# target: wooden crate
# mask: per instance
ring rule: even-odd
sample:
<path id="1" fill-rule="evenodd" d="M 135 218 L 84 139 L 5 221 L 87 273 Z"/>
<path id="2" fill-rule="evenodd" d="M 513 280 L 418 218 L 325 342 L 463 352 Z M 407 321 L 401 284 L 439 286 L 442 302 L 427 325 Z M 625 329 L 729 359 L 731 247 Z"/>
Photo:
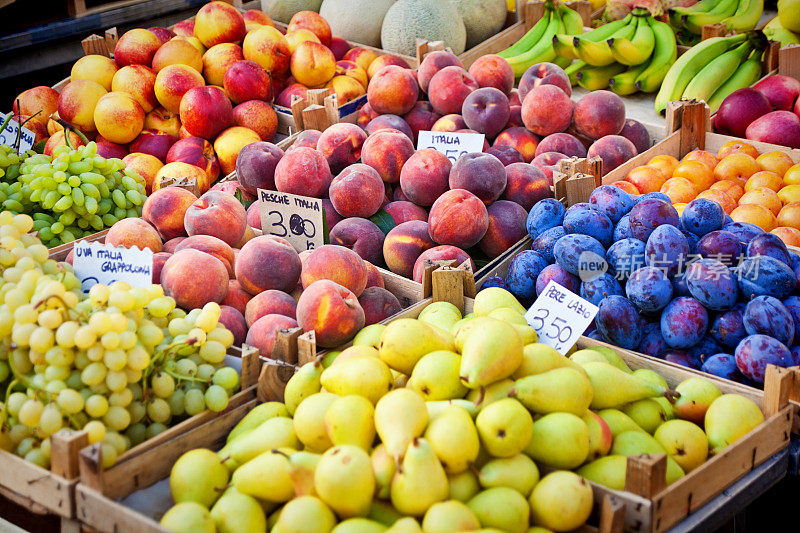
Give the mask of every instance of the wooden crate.
<path id="1" fill-rule="evenodd" d="M 0 494 L 38 514 L 50 513 L 66 519 L 75 518 L 75 489 L 79 475 L 78 454 L 88 443 L 85 431 L 74 431 L 66 429 L 51 436 L 51 470 L 46 470 L 12 453 L 0 450 L 0 471 L 4 472 L 0 480 Z M 242 359 L 242 390 L 230 398 L 228 407 L 221 414 L 206 410 L 177 424 L 160 434 L 132 448 L 119 456 L 113 468 L 124 468 L 142 454 L 146 453 L 173 438 L 222 416 L 255 398 L 260 366 L 257 349 L 247 346 L 241 348 L 230 347 L 227 354 Z"/>

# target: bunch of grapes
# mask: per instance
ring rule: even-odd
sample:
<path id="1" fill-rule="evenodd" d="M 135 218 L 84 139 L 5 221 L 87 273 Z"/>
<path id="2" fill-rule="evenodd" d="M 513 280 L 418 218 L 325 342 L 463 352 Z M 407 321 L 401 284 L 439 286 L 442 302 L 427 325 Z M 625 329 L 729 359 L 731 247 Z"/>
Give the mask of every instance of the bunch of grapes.
<path id="1" fill-rule="evenodd" d="M 69 242 L 109 227 L 122 218 L 139 217 L 146 197 L 144 180 L 134 171 L 127 169 L 120 159 L 107 159 L 97 155 L 97 144 L 92 142 L 75 150 L 67 146 L 56 147 L 53 157 L 29 152 L 19 156 L 8 146 L 0 146 L 0 205 L 13 213 L 28 213 L 34 218 L 34 230 L 38 231 L 41 241 L 50 247 Z"/>
<path id="2" fill-rule="evenodd" d="M 176 307 L 174 299 L 165 296 L 160 284 L 137 289 L 124 282 L 93 286 L 87 296 L 80 293 L 80 283 L 67 264 L 48 259 L 48 249 L 29 233 L 35 227 L 32 217 L 0 212 L 0 382 L 5 386 L 1 413 L 0 447 L 44 467 L 49 467 L 50 436 L 63 428 L 86 429 L 90 443 L 102 442 L 104 466 L 110 466 L 123 451 L 167 429 L 172 423 L 207 409 L 219 412 L 227 407 L 229 398 L 239 387 L 239 372 L 225 365 L 226 350 L 233 344 L 233 334 L 218 323 L 220 307 L 213 303 L 187 313 Z"/>

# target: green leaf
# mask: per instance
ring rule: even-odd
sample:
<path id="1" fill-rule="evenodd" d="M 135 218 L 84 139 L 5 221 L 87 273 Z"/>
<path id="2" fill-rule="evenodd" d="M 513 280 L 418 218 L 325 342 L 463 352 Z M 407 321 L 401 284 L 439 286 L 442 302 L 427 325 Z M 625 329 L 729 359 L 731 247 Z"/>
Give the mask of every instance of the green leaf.
<path id="1" fill-rule="evenodd" d="M 241 189 L 238 188 L 235 191 L 234 196 L 244 207 L 246 211 L 249 207 L 250 207 L 255 200 L 245 200 Z"/>
<path id="2" fill-rule="evenodd" d="M 385 235 L 395 227 L 396 225 L 393 219 L 389 213 L 384 210 L 379 210 L 378 212 L 369 218 L 369 220 L 376 224 L 378 227 Z"/>
<path id="3" fill-rule="evenodd" d="M 33 148 L 37 153 L 42 154 L 43 154 L 45 146 L 47 141 L 43 140 L 38 143 L 35 144 Z"/>
<path id="4" fill-rule="evenodd" d="M 322 228 L 324 240 L 324 244 L 330 244 L 329 231 L 327 223 L 327 219 L 324 206 L 322 209 Z"/>

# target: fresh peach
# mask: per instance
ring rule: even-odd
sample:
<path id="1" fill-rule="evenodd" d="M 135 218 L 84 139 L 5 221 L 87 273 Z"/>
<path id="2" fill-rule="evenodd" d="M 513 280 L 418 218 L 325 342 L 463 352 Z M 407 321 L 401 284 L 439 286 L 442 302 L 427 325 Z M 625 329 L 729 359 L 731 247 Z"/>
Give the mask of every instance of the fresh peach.
<path id="1" fill-rule="evenodd" d="M 762 170 L 773 172 L 779 176 L 783 177 L 786 173 L 794 164 L 793 160 L 785 152 L 773 151 L 756 156 L 756 161 Z"/>
<path id="2" fill-rule="evenodd" d="M 331 45 L 332 34 L 330 26 L 326 20 L 316 12 L 312 11 L 299 11 L 292 16 L 287 27 L 287 33 L 293 32 L 303 28 L 310 31 L 320 40 L 318 41 L 327 47 Z"/>
<path id="3" fill-rule="evenodd" d="M 780 226 L 788 226 L 800 230 L 800 203 L 791 203 L 783 206 L 777 216 L 776 223 Z"/>
<path id="4" fill-rule="evenodd" d="M 367 92 L 368 101 L 373 110 L 379 114 L 387 114 L 403 115 L 411 110 L 417 100 L 419 90 L 416 79 L 411 70 L 395 65 L 391 65 L 383 68 L 371 78 Z"/>
<path id="5" fill-rule="evenodd" d="M 224 75 L 223 86 L 227 95 L 234 103 L 238 104 L 250 100 L 263 100 L 268 101 L 272 99 L 272 91 L 270 77 L 268 73 L 256 62 L 247 60 L 244 60 L 233 63 Z"/>
<path id="6" fill-rule="evenodd" d="M 388 130 L 377 132 L 367 138 L 362 147 L 361 156 L 363 162 L 377 171 L 384 183 L 395 183 L 400 182 L 401 170 L 406 163 L 415 153 L 413 145 L 407 136 L 397 131 Z"/>
<path id="7" fill-rule="evenodd" d="M 206 84 L 198 71 L 191 67 L 178 64 L 180 65 L 171 65 L 164 68 L 157 74 L 154 87 L 155 95 L 159 103 L 166 109 L 172 112 L 179 112 L 182 98 L 191 88 L 202 87 Z"/>
<path id="8" fill-rule="evenodd" d="M 539 141 L 538 137 L 523 127 L 511 127 L 498 134 L 494 142 L 493 146 L 508 146 L 514 148 L 519 152 L 526 163 L 530 163 L 534 158 Z"/>
<path id="9" fill-rule="evenodd" d="M 209 191 L 204 194 L 187 209 L 184 221 L 185 228 L 188 235 L 209 235 L 214 236 L 233 246 L 237 244 L 245 231 L 246 221 L 246 211 L 240 202 L 230 194 L 218 191 Z"/>
<path id="10" fill-rule="evenodd" d="M 145 119 L 145 114 L 141 107 L 130 94 L 122 92 L 112 92 L 104 95 L 98 100 L 93 113 L 95 126 L 99 134 L 112 142 L 119 144 L 126 144 L 131 142 L 139 135 L 143 128 Z"/>
<path id="11" fill-rule="evenodd" d="M 173 254 L 170 252 L 166 252 L 162 251 L 153 254 L 153 264 L 152 275 L 151 280 L 153 284 L 160 284 L 161 273 L 166 262 Z"/>
<path id="12" fill-rule="evenodd" d="M 271 357 L 274 344 L 277 335 L 280 330 L 297 328 L 298 324 L 296 320 L 282 315 L 274 314 L 269 314 L 263 316 L 251 325 L 247 333 L 245 343 L 256 347 L 263 356 L 267 357 Z"/>
<path id="13" fill-rule="evenodd" d="M 204 55 L 207 49 L 197 37 L 193 36 L 186 37 L 186 36 L 177 35 L 173 40 L 181 40 L 187 42 L 193 46 L 200 52 L 201 56 Z"/>
<path id="14" fill-rule="evenodd" d="M 380 176 L 377 171 L 363 163 L 357 163 L 347 167 L 331 181 L 329 192 L 329 196 L 337 212 L 344 217 L 359 217 L 366 218 L 376 213 L 380 208 L 384 195 L 384 187 Z"/>
<path id="15" fill-rule="evenodd" d="M 70 76 L 71 80 L 85 79 L 97 82 L 107 91 L 111 91 L 111 83 L 115 74 L 119 68 L 112 58 L 96 54 L 91 54 L 78 59 L 74 64 L 71 70 Z"/>
<path id="16" fill-rule="evenodd" d="M 194 87 L 186 92 L 180 103 L 180 116 L 183 126 L 190 134 L 211 140 L 224 130 L 233 124 L 233 116 L 231 103 L 223 90 L 217 87 Z"/>
<path id="17" fill-rule="evenodd" d="M 43 152 L 44 154 L 53 157 L 53 152 L 57 147 L 66 145 L 64 130 L 61 130 L 50 136 L 45 145 Z M 70 145 L 74 148 L 86 145 L 77 134 L 71 131 L 69 133 Z"/>
<path id="18" fill-rule="evenodd" d="M 23 123 L 25 128 L 31 131 L 34 135 L 34 145 L 42 141 L 46 141 L 49 135 L 46 125 L 26 115 L 19 115 L 18 117 L 14 115 L 14 120 L 19 119 L 20 123 Z"/>
<path id="19" fill-rule="evenodd" d="M 522 101 L 532 88 L 542 85 L 553 85 L 559 88 L 568 96 L 572 96 L 572 87 L 568 76 L 560 66 L 547 62 L 543 62 L 534 65 L 527 69 L 520 79 L 519 86 L 519 97 Z"/>
<path id="20" fill-rule="evenodd" d="M 783 181 L 781 177 L 773 172 L 769 171 L 759 171 L 752 175 L 747 181 L 744 188 L 747 191 L 762 187 L 766 187 L 776 192 L 783 187 Z"/>
<path id="21" fill-rule="evenodd" d="M 640 122 L 634 119 L 626 118 L 624 127 L 619 134 L 632 142 L 636 148 L 638 153 L 642 153 L 652 147 L 652 142 L 650 134 L 645 126 Z"/>
<path id="22" fill-rule="evenodd" d="M 800 230 L 793 227 L 777 227 L 769 232 L 777 236 L 788 246 L 793 246 L 797 247 L 800 246 Z"/>
<path id="23" fill-rule="evenodd" d="M 277 131 L 277 116 L 275 112 L 267 102 L 260 100 L 251 100 L 241 103 L 233 108 L 233 117 L 235 125 L 247 128 L 257 133 L 262 141 L 272 141 Z"/>
<path id="24" fill-rule="evenodd" d="M 370 64 L 378 57 L 374 51 L 361 47 L 353 47 L 341 59 L 352 61 L 359 65 L 365 72 L 368 72 Z"/>
<path id="25" fill-rule="evenodd" d="M 406 135 L 409 139 L 413 139 L 413 133 L 410 127 L 403 118 L 392 114 L 386 114 L 384 115 L 380 115 L 372 119 L 364 128 L 368 135 L 371 135 L 382 129 L 393 129 Z"/>
<path id="26" fill-rule="evenodd" d="M 624 179 L 634 185 L 638 192 L 634 194 L 644 194 L 652 192 L 658 192 L 667 180 L 667 177 L 657 168 L 650 166 L 640 166 L 632 169 Z"/>
<path id="27" fill-rule="evenodd" d="M 370 262 L 365 261 L 365 265 L 368 273 L 367 278 L 367 283 L 366 288 L 372 287 L 376 287 L 385 288 L 383 278 L 380 270 Z"/>
<path id="28" fill-rule="evenodd" d="M 180 162 L 192 165 L 204 171 L 206 178 L 205 182 L 210 186 L 219 176 L 220 172 L 220 165 L 213 148 L 210 142 L 199 137 L 189 137 L 179 140 L 172 146 L 167 154 L 166 163 Z"/>
<path id="29" fill-rule="evenodd" d="M 481 88 L 488 87 L 493 87 L 508 95 L 514 86 L 514 72 L 507 60 L 497 55 L 492 54 L 488 54 L 480 57 L 470 65 L 468 72 L 477 82 Z M 570 87 L 569 82 L 566 87 Z"/>
<path id="30" fill-rule="evenodd" d="M 510 116 L 508 121 L 506 125 L 506 129 L 514 127 L 524 127 L 524 122 L 522 121 L 522 117 L 521 112 L 522 108 L 520 104 L 515 105 L 511 103 L 510 108 Z"/>
<path id="31" fill-rule="evenodd" d="M 150 66 L 153 58 L 158 49 L 162 46 L 161 40 L 153 33 L 145 29 L 135 28 L 124 33 L 117 42 L 114 52 L 114 59 L 118 66 L 122 67 L 132 64 L 137 64 Z"/>
<path id="32" fill-rule="evenodd" d="M 450 132 L 454 132 L 467 128 L 463 118 L 460 114 L 448 114 L 443 116 L 442 116 L 435 122 L 431 128 L 431 131 Z"/>
<path id="33" fill-rule="evenodd" d="M 602 90 L 591 92 L 579 100 L 574 109 L 574 119 L 576 128 L 578 132 L 592 139 L 597 140 L 608 135 L 619 135 L 625 124 L 625 105 L 621 97 L 611 91 Z"/>
<path id="34" fill-rule="evenodd" d="M 384 239 L 384 233 L 378 228 L 376 224 L 366 218 L 352 217 L 338 222 L 330 231 L 330 244 L 342 246 L 352 250 L 366 262 L 373 264 L 382 264 L 383 259 L 382 250 Z"/>
<path id="35" fill-rule="evenodd" d="M 685 178 L 693 183 L 698 192 L 708 189 L 715 181 L 713 173 L 703 164 L 697 161 L 687 161 L 679 165 L 673 172 L 673 178 Z"/>
<path id="36" fill-rule="evenodd" d="M 235 179 L 229 179 L 231 180 L 218 182 L 208 190 L 212 190 L 225 192 L 234 196 L 241 195 L 243 203 L 246 202 L 255 202 L 256 196 L 250 193 Z M 240 248 L 240 245 L 235 247 Z M 250 225 L 248 221 L 248 226 Z"/>
<path id="37" fill-rule="evenodd" d="M 146 192 L 149 194 L 152 189 L 152 184 L 158 172 L 164 165 L 159 159 L 152 155 L 144 153 L 132 152 L 121 159 L 126 164 L 126 168 L 136 171 L 145 181 L 146 187 Z"/>
<path id="38" fill-rule="evenodd" d="M 229 277 L 233 278 L 235 261 L 233 249 L 227 243 L 216 237 L 209 235 L 195 235 L 188 237 L 179 243 L 175 248 L 175 253 L 187 248 L 197 250 L 206 253 L 215 257 L 224 265 L 228 273 Z"/>
<path id="39" fill-rule="evenodd" d="M 720 160 L 729 155 L 736 153 L 741 153 L 749 155 L 754 158 L 758 158 L 759 154 L 758 150 L 752 145 L 743 141 L 737 140 L 732 140 L 723 144 L 718 151 L 716 157 Z"/>
<path id="40" fill-rule="evenodd" d="M 409 201 L 392 201 L 384 206 L 384 210 L 391 216 L 396 226 L 412 220 L 427 222 L 427 213 L 424 209 Z"/>
<path id="41" fill-rule="evenodd" d="M 274 27 L 264 26 L 248 33 L 244 39 L 243 46 L 243 52 L 245 59 L 254 61 L 267 71 L 274 77 L 279 78 L 285 77 L 289 69 L 291 55 L 287 41 L 283 34 Z"/>
<path id="42" fill-rule="evenodd" d="M 484 134 L 489 138 L 493 139 L 503 130 L 510 116 L 510 110 L 507 98 L 503 92 L 493 87 L 488 87 L 475 90 L 464 99 L 461 112 L 465 122 L 469 128 Z"/>
<path id="43" fill-rule="evenodd" d="M 626 138 L 619 135 L 606 135 L 593 143 L 587 151 L 588 158 L 600 157 L 602 161 L 602 170 L 604 175 L 616 168 L 637 155 L 636 149 L 632 142 Z"/>
<path id="44" fill-rule="evenodd" d="M 245 11 L 242 16 L 245 22 L 247 32 L 260 26 L 274 26 L 273 20 L 264 12 L 258 9 L 252 9 Z"/>
<path id="45" fill-rule="evenodd" d="M 295 319 L 296 315 L 297 303 L 290 295 L 282 291 L 271 289 L 262 292 L 254 296 L 247 302 L 244 315 L 248 327 L 252 327 L 255 322 L 263 316 L 273 314 L 280 315 Z"/>
<path id="46" fill-rule="evenodd" d="M 172 136 L 177 139 L 178 137 L 181 125 L 178 114 L 168 111 L 162 107 L 158 107 L 147 113 L 145 117 L 144 130 L 154 131 Z"/>
<path id="47" fill-rule="evenodd" d="M 339 213 L 337 213 L 331 201 L 327 198 L 323 198 L 322 203 L 325 216 L 325 223 L 329 233 L 332 228 L 336 226 L 336 224 L 344 219 Z"/>
<path id="48" fill-rule="evenodd" d="M 345 54 L 350 50 L 350 46 L 346 40 L 340 37 L 336 36 L 332 36 L 330 48 L 338 61 L 343 59 Z"/>
<path id="49" fill-rule="evenodd" d="M 336 282 L 325 279 L 320 279 L 305 289 L 298 300 L 297 315 L 297 323 L 306 331 L 315 331 L 317 345 L 325 347 L 334 347 L 350 340 L 365 324 L 364 311 L 361 307 L 355 294 Z"/>
<path id="50" fill-rule="evenodd" d="M 228 290 L 221 304 L 232 307 L 241 313 L 244 318 L 247 305 L 253 296 L 243 289 L 237 280 L 231 279 L 228 283 Z M 245 326 L 249 327 L 250 324 L 248 324 L 245 319 Z"/>
<path id="51" fill-rule="evenodd" d="M 526 227 L 527 211 L 517 203 L 505 200 L 498 200 L 487 207 L 489 222 L 487 232 L 477 245 L 491 260 L 499 256 L 527 234 Z"/>
<path id="52" fill-rule="evenodd" d="M 535 134 L 543 136 L 565 131 L 572 121 L 574 104 L 566 94 L 559 88 L 553 85 L 539 85 L 530 90 L 523 101 L 521 110 L 522 118 L 526 128 Z"/>
<path id="53" fill-rule="evenodd" d="M 218 321 L 222 325 L 232 333 L 234 338 L 234 345 L 239 346 L 245 342 L 248 329 L 244 318 L 241 312 L 236 308 L 225 304 L 225 299 L 220 306 L 221 312 Z"/>
<path id="54" fill-rule="evenodd" d="M 86 134 L 96 131 L 94 120 L 94 111 L 99 101 L 107 92 L 99 83 L 89 80 L 76 80 L 69 83 L 62 91 L 58 99 L 58 113 L 61 119 L 76 127 Z"/>
<path id="55" fill-rule="evenodd" d="M 212 1 L 202 7 L 198 12 L 195 18 L 194 34 L 207 48 L 225 42 L 239 43 L 244 39 L 246 31 L 245 22 L 240 12 L 231 4 L 220 1 Z"/>
<path id="56" fill-rule="evenodd" d="M 319 43 L 321 44 L 318 37 L 312 31 L 302 28 L 289 32 L 287 32 L 285 36 L 288 44 L 290 53 L 293 53 L 297 47 L 301 42 L 309 41 Z"/>
<path id="57" fill-rule="evenodd" d="M 293 290 L 297 285 L 301 272 L 302 265 L 299 256 L 293 247 L 284 239 L 269 235 L 264 235 L 253 238 L 243 246 L 236 260 L 235 270 L 236 278 L 244 289 L 251 294 L 255 295 L 266 290 L 274 289 L 286 292 Z"/>
<path id="58" fill-rule="evenodd" d="M 722 158 L 714 169 L 714 177 L 718 180 L 728 179 L 744 185 L 749 178 L 755 173 L 760 171 L 760 168 L 752 156 L 742 153 L 735 153 Z"/>
<path id="59" fill-rule="evenodd" d="M 366 94 L 364 87 L 356 79 L 346 76 L 335 76 L 324 86 L 333 92 L 336 96 L 338 105 L 340 106 L 357 99 Z"/>
<path id="60" fill-rule="evenodd" d="M 319 198 L 326 194 L 332 179 L 331 170 L 325 157 L 318 151 L 311 148 L 303 147 L 292 150 L 284 155 L 276 166 L 274 175 L 276 188 L 278 191 Z"/>
<path id="61" fill-rule="evenodd" d="M 730 196 L 736 203 L 739 199 L 745 193 L 745 189 L 742 186 L 735 182 L 727 180 L 722 180 L 716 182 L 711 186 L 709 190 L 719 190 L 724 192 Z"/>
<path id="62" fill-rule="evenodd" d="M 218 157 L 222 173 L 226 175 L 234 171 L 236 166 L 236 160 L 241 149 L 252 143 L 261 141 L 260 136 L 254 131 L 244 127 L 238 126 L 233 126 L 221 132 L 214 141 L 214 150 Z"/>
<path id="63" fill-rule="evenodd" d="M 165 43 L 177 35 L 173 31 L 169 29 L 164 27 L 154 26 L 147 29 L 156 35 L 162 43 Z"/>
<path id="64" fill-rule="evenodd" d="M 680 177 L 676 177 L 668 180 L 664 183 L 660 191 L 670 197 L 671 203 L 687 203 L 695 198 L 699 192 L 694 184 L 686 178 Z"/>
<path id="65" fill-rule="evenodd" d="M 468 191 L 476 196 L 487 205 L 498 199 L 505 189 L 507 184 L 507 177 L 505 168 L 497 157 L 484 153 L 469 153 L 460 157 L 453 165 L 449 174 L 449 189 L 462 189 Z"/>
<path id="66" fill-rule="evenodd" d="M 275 104 L 282 107 L 291 108 L 292 98 L 295 95 L 302 99 L 306 98 L 308 87 L 299 83 L 293 83 L 288 85 L 280 92 L 275 100 Z"/>
<path id="67" fill-rule="evenodd" d="M 523 157 L 518 150 L 510 146 L 504 145 L 496 145 L 487 149 L 485 153 L 490 154 L 498 158 L 504 166 L 507 166 L 514 163 L 524 163 Z"/>
<path id="68" fill-rule="evenodd" d="M 236 163 L 237 180 L 248 193 L 255 195 L 258 189 L 275 190 L 275 185 L 274 177 L 276 166 L 284 154 L 280 148 L 270 142 L 254 142 L 242 149 Z"/>
<path id="69" fill-rule="evenodd" d="M 800 185 L 795 184 L 784 186 L 779 192 L 778 190 L 778 195 L 782 202 L 785 204 L 800 202 Z"/>
<path id="70" fill-rule="evenodd" d="M 429 99 L 435 110 L 442 115 L 461 112 L 464 101 L 468 95 L 479 88 L 477 81 L 464 69 L 456 66 L 447 66 L 436 73 L 430 81 L 428 88 Z"/>
<path id="71" fill-rule="evenodd" d="M 175 299 L 178 306 L 187 309 L 201 308 L 208 302 L 221 302 L 224 298 L 228 288 L 229 275 L 224 265 L 214 256 L 192 249 L 184 249 L 173 254 L 164 265 L 161 276 L 161 284 L 166 295 Z"/>
<path id="72" fill-rule="evenodd" d="M 488 229 L 489 219 L 485 204 L 482 200 L 472 193 L 463 189 L 452 189 L 443 194 L 436 200 L 431 208 L 428 221 L 431 238 L 439 244 L 447 244 L 466 249 L 478 243 Z"/>
<path id="73" fill-rule="evenodd" d="M 14 100 L 12 104 L 12 109 L 15 114 L 34 116 L 34 120 L 43 124 L 47 125 L 51 115 L 57 111 L 58 107 L 59 93 L 50 87 L 44 86 L 37 86 L 26 90 L 19 94 Z"/>
<path id="74" fill-rule="evenodd" d="M 371 80 L 383 67 L 392 65 L 397 66 L 402 68 L 409 69 L 410 67 L 404 59 L 398 56 L 390 54 L 379 55 L 374 61 L 372 61 L 367 70 L 368 76 Z"/>
<path id="75" fill-rule="evenodd" d="M 334 281 L 353 291 L 356 295 L 360 295 L 366 286 L 367 272 L 363 259 L 354 251 L 343 246 L 333 245 L 324 245 L 308 253 L 303 262 L 301 281 L 305 290 L 314 282 L 323 279 Z"/>
<path id="76" fill-rule="evenodd" d="M 421 89 L 427 93 L 430 81 L 434 75 L 447 66 L 455 66 L 463 69 L 463 64 L 459 58 L 451 52 L 447 51 L 434 51 L 425 55 L 418 69 L 418 81 Z"/>
<path id="77" fill-rule="evenodd" d="M 348 166 L 353 164 L 361 158 L 362 146 L 367 137 L 366 133 L 356 125 L 349 123 L 337 123 L 325 130 L 318 140 L 317 149 L 326 159 L 330 168 L 331 172 L 338 173 Z"/>
<path id="78" fill-rule="evenodd" d="M 442 116 L 435 112 L 430 102 L 424 101 L 417 101 L 410 111 L 402 117 L 410 127 L 413 134 L 412 141 L 417 142 L 419 131 L 431 131 L 433 126 Z"/>
<path id="79" fill-rule="evenodd" d="M 562 154 L 568 157 L 586 157 L 587 150 L 582 141 L 575 136 L 569 133 L 557 132 L 546 136 L 539 142 L 536 148 L 535 157 L 547 152 L 553 152 Z"/>
<path id="80" fill-rule="evenodd" d="M 769 209 L 773 214 L 777 216 L 781 210 L 783 204 L 775 191 L 765 187 L 761 187 L 759 188 L 754 188 L 745 193 L 738 201 L 739 205 L 755 204 Z"/>
<path id="81" fill-rule="evenodd" d="M 166 187 L 153 192 L 144 203 L 142 210 L 142 218 L 157 230 L 162 239 L 168 241 L 178 237 L 186 236 L 184 221 L 185 214 L 188 209 L 197 199 L 193 193 L 185 189 L 177 187 Z"/>
<path id="82" fill-rule="evenodd" d="M 686 155 L 680 162 L 683 163 L 689 161 L 696 161 L 700 162 L 704 164 L 713 171 L 719 161 L 714 154 L 703 150 L 693 150 Z"/>
<path id="83" fill-rule="evenodd" d="M 177 64 L 181 64 L 189 66 L 202 73 L 203 65 L 202 56 L 199 50 L 192 45 L 187 41 L 179 39 L 174 39 L 162 45 L 153 58 L 152 67 L 155 72 L 158 72 L 167 66 Z"/>
<path id="84" fill-rule="evenodd" d="M 735 208 L 730 214 L 731 218 L 736 222 L 743 222 L 755 224 L 765 231 L 772 231 L 776 226 L 776 219 L 773 213 L 765 207 L 755 204 L 745 204 Z"/>
<path id="85" fill-rule="evenodd" d="M 128 248 L 136 246 L 141 249 L 148 248 L 154 253 L 162 251 L 162 241 L 156 230 L 144 220 L 137 218 L 126 218 L 118 221 L 109 229 L 105 239 L 105 243 L 114 246 L 120 246 Z"/>
<path id="86" fill-rule="evenodd" d="M 726 192 L 720 189 L 712 189 L 714 188 L 701 192 L 697 196 L 697 198 L 705 198 L 716 202 L 722 207 L 726 214 L 730 215 L 737 206 L 737 202 Z"/>
<path id="87" fill-rule="evenodd" d="M 187 19 L 177 22 L 172 28 L 174 33 L 179 36 L 192 37 L 194 34 L 194 29 L 195 23 L 194 19 Z"/>
<path id="88" fill-rule="evenodd" d="M 341 60 L 336 62 L 335 72 L 335 76 L 345 76 L 353 78 L 360 83 L 366 91 L 368 84 L 368 79 L 367 72 L 356 63 L 353 61 Z"/>
<path id="89" fill-rule="evenodd" d="M 611 184 L 611 186 L 616 187 L 628 193 L 628 194 L 637 195 L 641 194 L 634 184 L 630 182 L 622 180 L 624 181 L 618 181 Z"/>
<path id="90" fill-rule="evenodd" d="M 208 49 L 202 57 L 203 71 L 203 75 L 209 85 L 223 86 L 224 74 L 233 64 L 244 59 L 242 49 L 239 45 L 232 43 L 221 43 Z"/>
<path id="91" fill-rule="evenodd" d="M 434 149 L 422 149 L 413 154 L 402 167 L 400 174 L 400 186 L 405 196 L 414 203 L 421 206 L 430 206 L 449 189 L 448 182 L 452 167 L 450 160 L 442 153 Z"/>
<path id="92" fill-rule="evenodd" d="M 413 280 L 419 283 L 423 281 L 426 260 L 431 261 L 451 261 L 455 260 L 459 265 L 468 260 L 474 272 L 475 270 L 475 265 L 473 261 L 467 253 L 459 247 L 448 245 L 441 245 L 429 249 L 420 254 L 415 263 L 413 269 Z"/>
<path id="93" fill-rule="evenodd" d="M 507 178 L 507 184 L 502 196 L 503 200 L 508 200 L 516 203 L 522 207 L 525 211 L 529 211 L 533 205 L 542 199 L 554 197 L 552 191 L 550 190 L 549 181 L 543 171 L 536 166 L 524 163 L 513 163 L 505 167 Z"/>
<path id="94" fill-rule="evenodd" d="M 652 158 L 646 165 L 646 166 L 654 168 L 661 172 L 665 180 L 671 178 L 674 171 L 680 163 L 675 157 L 668 155 L 659 155 Z M 712 166 L 711 170 L 713 170 Z"/>
<path id="95" fill-rule="evenodd" d="M 365 326 L 378 323 L 402 311 L 402 307 L 396 296 L 384 288 L 378 287 L 369 287 L 359 296 L 358 301 L 364 311 L 365 319 Z"/>
<path id="96" fill-rule="evenodd" d="M 151 112 L 159 104 L 155 90 L 157 76 L 149 67 L 142 65 L 130 65 L 122 68 L 115 74 L 112 80 L 112 91 L 117 92 L 125 92 L 132 95 L 146 113 Z M 181 77 L 170 81 L 169 85 L 164 87 L 165 89 L 175 87 L 177 90 L 177 85 L 172 85 L 183 78 Z M 199 74 L 192 72 L 191 79 L 196 81 Z M 170 112 L 177 113 L 177 103 L 179 103 L 179 96 L 175 108 Z M 174 97 L 170 101 L 175 102 Z"/>

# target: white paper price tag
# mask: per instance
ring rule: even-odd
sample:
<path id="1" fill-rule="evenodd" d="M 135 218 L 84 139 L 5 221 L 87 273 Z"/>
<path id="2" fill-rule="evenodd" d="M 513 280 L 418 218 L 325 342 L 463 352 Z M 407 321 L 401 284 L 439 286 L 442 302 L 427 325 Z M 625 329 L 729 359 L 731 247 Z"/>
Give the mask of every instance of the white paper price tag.
<path id="1" fill-rule="evenodd" d="M 417 150 L 432 148 L 444 154 L 454 163 L 463 155 L 469 153 L 482 152 L 484 144 L 484 134 L 459 132 L 448 132 L 420 131 L 418 137 L 418 143 Z"/>
<path id="2" fill-rule="evenodd" d="M 148 248 L 141 250 L 137 248 L 116 247 L 95 242 L 78 241 L 74 248 L 73 266 L 75 275 L 81 280 L 83 293 L 87 293 L 93 285 L 100 283 L 108 285 L 116 281 L 124 281 L 135 287 L 149 287 L 152 283 L 153 261 L 153 252 Z"/>
<path id="3" fill-rule="evenodd" d="M 298 252 L 318 248 L 324 244 L 323 225 L 323 207 L 321 199 L 314 198 L 267 190 L 258 189 L 259 210 L 262 223 L 262 230 L 264 234 L 269 234 L 284 238 L 292 244 Z"/>
<path id="4" fill-rule="evenodd" d="M 20 128 L 19 123 L 12 118 L 0 133 L 0 144 L 15 146 L 17 140 L 17 136 L 21 129 L 19 148 L 20 153 L 32 148 L 35 140 L 35 134 L 31 131 L 24 127 Z M 7 117 L 8 116 L 0 113 L 0 125 L 4 122 Z"/>
<path id="5" fill-rule="evenodd" d="M 564 356 L 571 349 L 594 318 L 598 311 L 598 307 L 568 290 L 551 280 L 525 315 L 527 322 L 536 331 L 539 338 L 539 342 L 551 346 Z"/>

